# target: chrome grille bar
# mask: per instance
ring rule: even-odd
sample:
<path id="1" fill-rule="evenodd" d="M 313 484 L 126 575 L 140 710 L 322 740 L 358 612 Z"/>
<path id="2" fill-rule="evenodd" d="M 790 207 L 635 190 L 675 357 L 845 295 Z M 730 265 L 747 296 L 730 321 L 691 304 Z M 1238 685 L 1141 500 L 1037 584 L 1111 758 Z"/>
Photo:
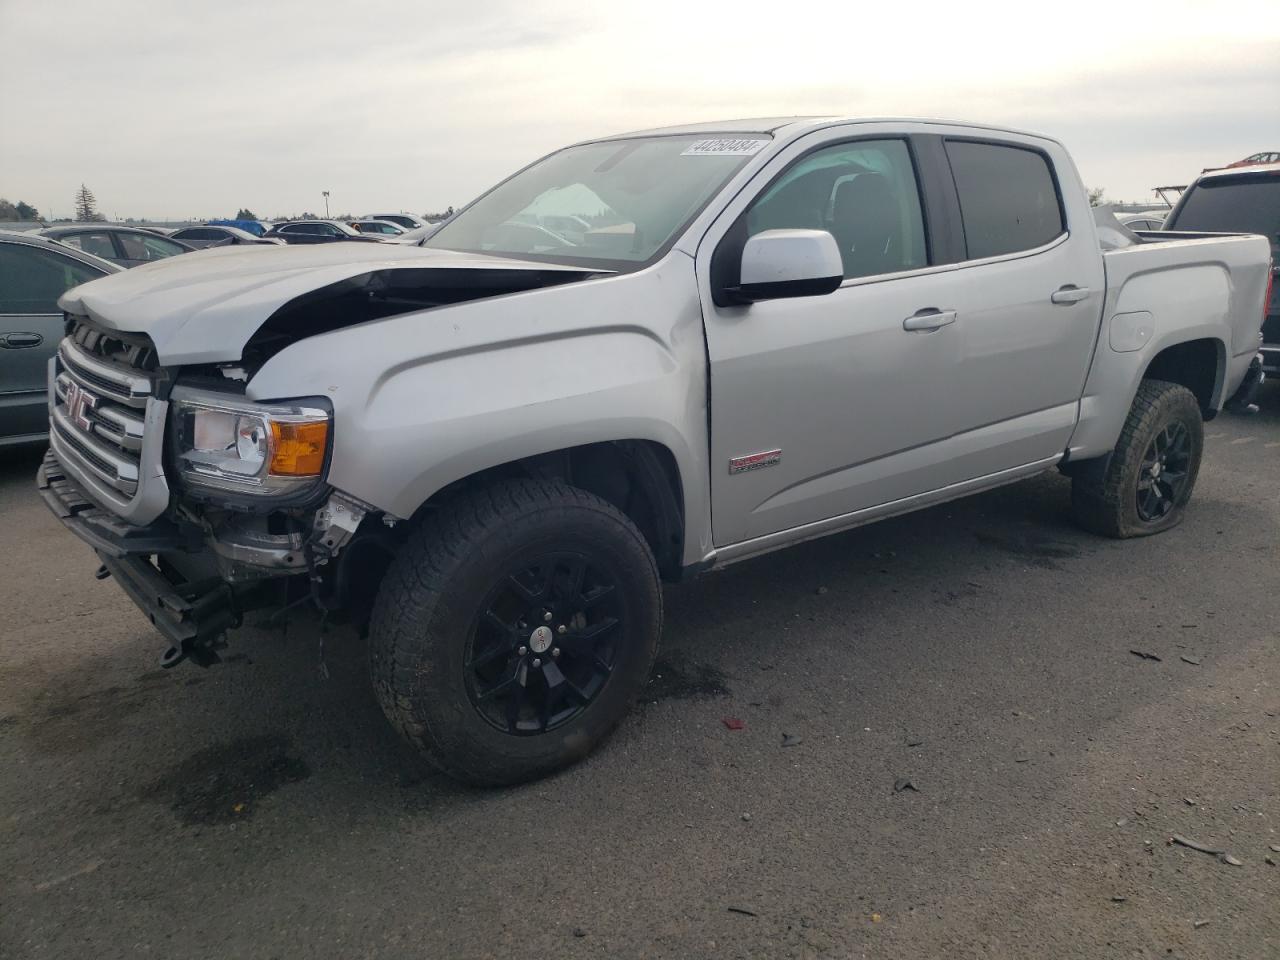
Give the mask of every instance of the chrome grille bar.
<path id="1" fill-rule="evenodd" d="M 61 343 L 49 369 L 50 444 L 67 477 L 90 499 L 129 523 L 143 526 L 162 514 L 170 502 L 162 460 L 168 404 L 157 397 L 155 374 L 142 368 L 154 360 L 153 352 L 142 334 L 124 334 L 138 349 L 123 354 L 113 348 L 106 356 L 98 352 L 99 337 L 88 337 L 89 323 L 85 320 Z M 117 340 L 108 338 L 108 346 Z"/>
<path id="2" fill-rule="evenodd" d="M 123 455 L 116 449 L 74 426 L 61 406 L 53 411 L 52 424 L 61 439 L 80 455 L 80 459 L 101 479 L 123 494 L 131 496 L 137 491 L 139 476 L 138 461 Z"/>
<path id="3" fill-rule="evenodd" d="M 93 408 L 87 412 L 90 431 L 125 450 L 135 454 L 141 451 L 144 423 L 143 417 L 134 415 L 129 409 L 113 405 Z M 65 403 L 70 385 L 73 381 L 71 375 L 64 371 L 55 378 L 55 390 L 58 400 Z"/>
<path id="4" fill-rule="evenodd" d="M 59 348 L 59 358 L 64 369 L 90 390 L 104 395 L 134 408 L 145 408 L 147 399 L 152 395 L 152 382 L 148 376 L 132 374 L 113 365 L 101 362 L 93 357 L 68 338 L 62 341 Z"/>

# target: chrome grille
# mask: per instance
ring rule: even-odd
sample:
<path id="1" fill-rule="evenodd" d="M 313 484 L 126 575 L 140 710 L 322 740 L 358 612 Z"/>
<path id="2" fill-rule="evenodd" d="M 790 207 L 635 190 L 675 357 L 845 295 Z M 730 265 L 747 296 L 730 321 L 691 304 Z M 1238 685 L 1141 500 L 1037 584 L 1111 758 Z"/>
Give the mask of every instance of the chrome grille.
<path id="1" fill-rule="evenodd" d="M 50 398 L 51 444 L 64 468 L 99 504 L 133 523 L 146 524 L 166 509 L 169 492 L 161 464 L 166 404 L 155 396 L 154 352 L 145 339 L 136 335 L 106 333 L 91 325 L 80 322 L 61 343 L 50 370 Z"/>

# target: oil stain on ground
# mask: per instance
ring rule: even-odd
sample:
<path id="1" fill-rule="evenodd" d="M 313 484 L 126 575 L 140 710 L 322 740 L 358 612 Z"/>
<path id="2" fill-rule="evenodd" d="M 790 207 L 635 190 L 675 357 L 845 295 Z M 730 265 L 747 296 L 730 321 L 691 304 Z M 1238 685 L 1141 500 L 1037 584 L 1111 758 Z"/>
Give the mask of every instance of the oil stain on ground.
<path id="1" fill-rule="evenodd" d="M 692 664 L 664 659 L 659 659 L 655 664 L 642 697 L 643 701 L 649 703 L 670 699 L 688 699 L 698 697 L 728 697 L 731 692 L 724 682 L 724 675 L 713 667 L 703 664 Z"/>
<path id="2" fill-rule="evenodd" d="M 291 740 L 278 734 L 243 738 L 200 750 L 176 766 L 168 773 L 143 790 L 142 799 L 167 804 L 185 824 L 222 824 L 243 820 L 251 816 L 260 800 L 284 785 L 306 779 L 312 773 L 305 761 L 293 754 Z"/>
<path id="3" fill-rule="evenodd" d="M 975 531 L 975 537 L 980 542 L 1003 550 L 1018 557 L 1030 565 L 1048 569 L 1060 569 L 1055 561 L 1074 558 L 1080 556 L 1080 550 L 1075 547 L 1035 533 L 1017 534 L 1019 533 L 999 534 L 982 531 Z"/>

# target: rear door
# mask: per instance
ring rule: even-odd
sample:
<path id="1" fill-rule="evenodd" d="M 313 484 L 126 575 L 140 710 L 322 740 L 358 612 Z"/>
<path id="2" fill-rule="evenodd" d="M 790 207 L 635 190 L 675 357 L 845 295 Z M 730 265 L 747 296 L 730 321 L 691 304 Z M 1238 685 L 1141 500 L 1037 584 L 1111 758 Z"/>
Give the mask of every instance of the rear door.
<path id="1" fill-rule="evenodd" d="M 58 252 L 22 243 L 0 242 L 0 438 L 47 432 L 46 388 L 47 364 L 63 334 L 63 318 L 56 301 L 68 289 L 103 275 L 101 271 Z"/>
<path id="2" fill-rule="evenodd" d="M 1063 149 L 1053 142 L 1010 135 L 1009 139 L 944 135 L 942 144 L 963 229 L 965 253 L 956 270 L 954 335 L 958 356 L 944 400 L 955 431 L 954 456 L 969 477 L 985 476 L 1062 454 L 1073 429 L 1098 330 L 1105 290 L 1102 262 L 1084 192 Z"/>

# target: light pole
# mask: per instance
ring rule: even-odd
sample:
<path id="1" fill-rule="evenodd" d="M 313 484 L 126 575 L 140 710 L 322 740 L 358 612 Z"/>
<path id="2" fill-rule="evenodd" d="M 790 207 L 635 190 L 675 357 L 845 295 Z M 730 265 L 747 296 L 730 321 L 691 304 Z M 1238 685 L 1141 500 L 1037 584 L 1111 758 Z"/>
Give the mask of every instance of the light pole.
<path id="1" fill-rule="evenodd" d="M 330 191 L 324 190 L 322 193 L 325 203 L 325 215 L 326 219 L 329 219 L 329 201 Z"/>

